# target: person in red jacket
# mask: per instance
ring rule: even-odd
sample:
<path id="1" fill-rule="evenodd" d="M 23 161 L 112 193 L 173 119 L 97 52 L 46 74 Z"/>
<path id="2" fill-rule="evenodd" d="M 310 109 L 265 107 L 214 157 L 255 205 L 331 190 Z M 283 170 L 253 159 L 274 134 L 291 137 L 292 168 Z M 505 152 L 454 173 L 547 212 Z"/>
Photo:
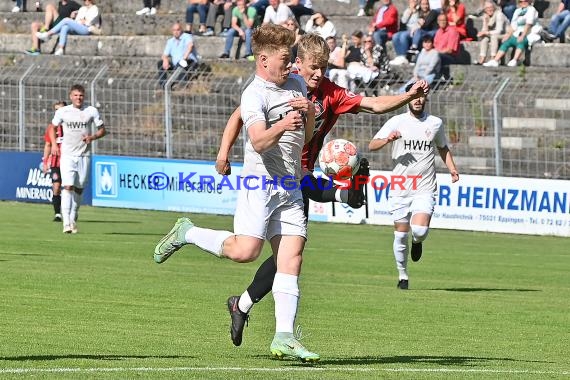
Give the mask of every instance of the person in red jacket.
<path id="1" fill-rule="evenodd" d="M 391 0 L 382 0 L 382 4 L 372 19 L 368 29 L 368 34 L 373 36 L 376 44 L 385 48 L 385 43 L 392 38 L 392 37 L 399 29 L 399 18 L 397 8 L 392 4 Z"/>
<path id="2" fill-rule="evenodd" d="M 459 34 L 461 39 L 465 39 L 467 36 L 467 31 L 465 21 L 465 17 L 466 13 L 464 4 L 461 3 L 460 0 L 444 0 L 443 5 L 443 10 L 447 17 L 448 23 L 449 26 L 455 28 Z"/>

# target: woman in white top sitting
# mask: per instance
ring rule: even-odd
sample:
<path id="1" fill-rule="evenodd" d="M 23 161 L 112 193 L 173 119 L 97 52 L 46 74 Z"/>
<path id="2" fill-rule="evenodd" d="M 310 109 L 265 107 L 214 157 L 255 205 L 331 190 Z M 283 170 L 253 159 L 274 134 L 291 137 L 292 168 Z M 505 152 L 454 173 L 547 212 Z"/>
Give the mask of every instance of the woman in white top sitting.
<path id="1" fill-rule="evenodd" d="M 519 5 L 512 18 L 506 34 L 503 38 L 498 52 L 494 58 L 483 64 L 483 66 L 490 67 L 498 67 L 500 61 L 506 54 L 510 47 L 515 48 L 515 52 L 512 59 L 507 63 L 507 66 L 514 67 L 520 64 L 522 55 L 529 46 L 529 36 L 532 34 L 534 26 L 538 24 L 538 13 L 528 0 L 518 0 Z"/>
<path id="2" fill-rule="evenodd" d="M 78 10 L 75 18 L 66 18 L 60 22 L 53 28 L 46 32 L 37 32 L 36 35 L 40 40 L 47 41 L 52 36 L 59 33 L 59 39 L 58 46 L 54 54 L 57 55 L 63 55 L 67 40 L 67 34 L 88 35 L 99 29 L 100 21 L 100 15 L 98 7 L 94 4 L 95 0 L 85 0 L 85 5 Z"/>
<path id="3" fill-rule="evenodd" d="M 336 29 L 333 23 L 322 13 L 317 12 L 309 18 L 306 24 L 305 31 L 307 33 L 313 33 L 318 35 L 325 39 L 336 36 Z"/>

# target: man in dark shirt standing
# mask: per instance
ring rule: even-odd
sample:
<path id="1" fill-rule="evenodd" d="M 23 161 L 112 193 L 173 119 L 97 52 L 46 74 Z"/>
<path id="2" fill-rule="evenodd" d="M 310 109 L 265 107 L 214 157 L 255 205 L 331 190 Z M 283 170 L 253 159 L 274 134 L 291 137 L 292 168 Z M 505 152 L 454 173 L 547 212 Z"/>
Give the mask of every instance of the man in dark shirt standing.
<path id="1" fill-rule="evenodd" d="M 53 4 L 47 4 L 45 12 L 44 23 L 37 21 L 32 22 L 31 26 L 32 38 L 32 48 L 24 51 L 26 54 L 35 56 L 40 54 L 39 40 L 36 35 L 36 32 L 49 30 L 65 18 L 74 18 L 77 12 L 81 6 L 75 1 L 62 0 L 58 2 L 58 6 L 57 10 Z"/>

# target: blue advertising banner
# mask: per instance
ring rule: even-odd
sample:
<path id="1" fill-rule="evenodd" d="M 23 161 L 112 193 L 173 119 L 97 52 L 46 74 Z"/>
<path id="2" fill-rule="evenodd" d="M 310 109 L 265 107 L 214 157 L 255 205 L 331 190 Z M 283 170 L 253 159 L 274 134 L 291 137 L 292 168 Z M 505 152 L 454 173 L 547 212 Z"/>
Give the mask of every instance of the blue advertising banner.
<path id="1" fill-rule="evenodd" d="M 40 167 L 42 154 L 38 152 L 0 152 L 0 170 L 4 178 L 0 183 L 0 199 L 42 203 L 50 203 L 53 195 L 52 188 L 52 183 L 49 173 L 44 174 Z M 88 185 L 84 190 L 82 204 L 91 205 L 91 186 Z"/>
<path id="2" fill-rule="evenodd" d="M 213 162 L 138 158 L 111 156 L 94 156 L 92 163 L 93 205 L 98 206 L 204 213 L 233 215 L 237 198 L 238 185 L 241 166 L 232 164 L 232 175 L 224 177 L 216 173 Z"/>

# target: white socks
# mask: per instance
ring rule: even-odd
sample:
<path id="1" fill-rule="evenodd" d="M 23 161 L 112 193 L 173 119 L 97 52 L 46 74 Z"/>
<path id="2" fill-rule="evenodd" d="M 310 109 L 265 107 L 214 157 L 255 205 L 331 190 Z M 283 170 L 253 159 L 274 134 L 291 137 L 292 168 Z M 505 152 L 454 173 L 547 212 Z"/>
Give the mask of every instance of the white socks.
<path id="1" fill-rule="evenodd" d="M 238 308 L 239 310 L 245 313 L 248 313 L 254 304 L 247 290 L 239 297 Z"/>
<path id="2" fill-rule="evenodd" d="M 404 232 L 394 231 L 394 235 L 393 250 L 397 268 L 399 273 L 399 278 L 401 281 L 403 279 L 408 280 L 407 267 L 408 245 L 408 232 Z"/>
<path id="3" fill-rule="evenodd" d="M 297 309 L 299 297 L 298 276 L 277 272 L 275 276 L 272 291 L 275 303 L 276 333 L 293 333 L 294 329 L 294 325 Z"/>
<path id="4" fill-rule="evenodd" d="M 71 209 L 69 215 L 69 224 L 73 224 L 77 221 L 78 210 L 80 206 L 81 200 L 82 195 L 74 191 L 72 191 L 72 196 Z"/>
<path id="5" fill-rule="evenodd" d="M 72 207 L 73 197 L 73 193 L 76 193 L 72 190 L 68 190 L 64 188 L 61 193 L 61 208 L 63 225 L 66 226 L 70 225 L 72 221 L 70 217 Z"/>
<path id="6" fill-rule="evenodd" d="M 338 202 L 343 203 L 347 203 L 348 201 L 348 190 L 345 190 L 337 189 L 335 193 L 335 198 Z"/>
<path id="7" fill-rule="evenodd" d="M 217 257 L 223 257 L 223 242 L 229 237 L 235 235 L 231 232 L 208 229 L 194 226 L 186 232 L 185 238 L 186 242 L 193 244 Z"/>

